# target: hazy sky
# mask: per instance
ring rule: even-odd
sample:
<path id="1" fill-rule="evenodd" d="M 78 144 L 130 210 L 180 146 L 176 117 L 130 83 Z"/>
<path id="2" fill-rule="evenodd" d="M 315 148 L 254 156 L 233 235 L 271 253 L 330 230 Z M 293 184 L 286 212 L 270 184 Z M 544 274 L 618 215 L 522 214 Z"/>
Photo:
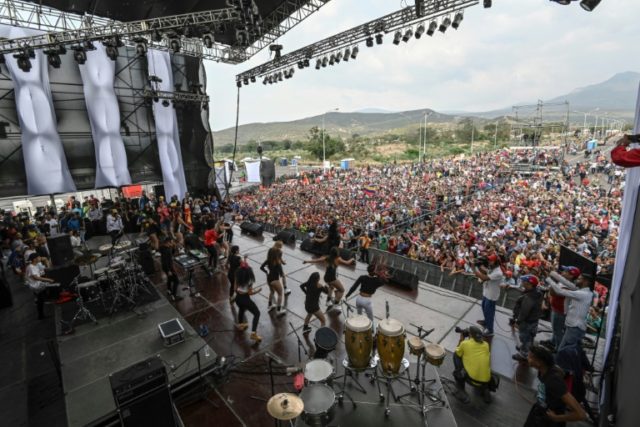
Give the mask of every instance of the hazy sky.
<path id="1" fill-rule="evenodd" d="M 481 3 L 468 9 L 458 31 L 451 28 L 444 34 L 438 32 L 432 37 L 424 36 L 396 46 L 392 42 L 393 34 L 386 35 L 383 45 L 370 48 L 361 45 L 357 60 L 318 70 L 312 67 L 296 71 L 294 77 L 278 84 L 264 85 L 259 81 L 241 89 L 240 124 L 255 122 L 285 121 L 316 115 L 335 108 L 350 111 L 373 107 L 396 111 L 424 108 L 439 110 L 483 111 L 556 96 L 578 87 L 600 82 L 621 71 L 640 71 L 640 28 L 637 21 L 640 14 L 640 0 L 604 0 L 594 12 L 584 12 L 577 2 L 569 6 L 562 6 L 548 0 L 493 0 L 493 7 L 485 10 Z M 408 3 L 398 0 L 333 0 L 279 40 L 284 47 L 283 54 L 404 7 Z M 235 125 L 236 97 L 235 75 L 269 60 L 269 50 L 263 50 L 250 61 L 239 65 L 220 64 L 207 61 L 208 92 L 212 99 L 211 123 L 214 131 Z"/>

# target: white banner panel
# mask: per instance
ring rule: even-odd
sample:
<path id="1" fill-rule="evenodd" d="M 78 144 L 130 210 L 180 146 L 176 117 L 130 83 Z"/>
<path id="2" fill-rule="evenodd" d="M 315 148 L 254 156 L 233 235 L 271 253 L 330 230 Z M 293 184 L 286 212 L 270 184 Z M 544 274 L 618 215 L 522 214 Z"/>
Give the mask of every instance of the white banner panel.
<path id="1" fill-rule="evenodd" d="M 131 184 L 131 178 L 128 170 L 127 159 L 123 140 L 120 134 L 120 112 L 114 87 L 116 62 L 107 57 L 104 45 L 98 42 L 93 42 L 97 50 L 87 52 L 87 62 L 79 66 L 88 114 L 90 121 L 95 150 L 96 164 L 96 172 L 95 187 L 117 187 Z"/>
<path id="2" fill-rule="evenodd" d="M 247 182 L 252 183 L 261 183 L 260 176 L 260 161 L 255 161 L 253 162 L 245 162 L 246 171 L 247 177 Z"/>
<path id="3" fill-rule="evenodd" d="M 76 187 L 71 176 L 56 125 L 57 122 L 50 89 L 47 59 L 41 50 L 35 50 L 35 58 L 29 58 L 31 69 L 27 72 L 20 69 L 17 64 L 17 59 L 10 55 L 4 55 L 5 62 L 13 80 L 17 112 L 20 124 L 21 140 L 27 180 L 28 194 L 33 195 L 38 195 L 71 192 L 76 191 Z M 38 34 L 39 32 L 18 27 L 3 27 L 0 36 L 12 39 Z"/>
<path id="4" fill-rule="evenodd" d="M 166 199 L 169 200 L 174 194 L 181 200 L 187 191 L 181 152 L 177 116 L 171 103 L 164 107 L 161 100 L 153 103 L 153 108 L 160 161 L 162 170 Z M 169 53 L 152 49 L 149 49 L 147 54 L 148 64 L 148 74 L 159 78 L 163 81 L 157 84 L 157 90 L 170 92 L 174 91 L 171 61 Z"/>

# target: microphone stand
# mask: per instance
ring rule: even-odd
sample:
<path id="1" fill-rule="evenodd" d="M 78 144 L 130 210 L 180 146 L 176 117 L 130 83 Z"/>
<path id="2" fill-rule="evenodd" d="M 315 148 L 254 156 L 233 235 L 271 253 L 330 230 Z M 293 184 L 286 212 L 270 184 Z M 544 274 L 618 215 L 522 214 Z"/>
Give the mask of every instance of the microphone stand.
<path id="1" fill-rule="evenodd" d="M 290 325 L 292 330 L 295 335 L 297 340 L 298 350 L 298 362 L 301 363 L 301 347 L 303 351 L 304 349 L 305 356 L 309 357 L 309 354 L 300 337 L 291 322 L 289 322 L 289 326 Z"/>

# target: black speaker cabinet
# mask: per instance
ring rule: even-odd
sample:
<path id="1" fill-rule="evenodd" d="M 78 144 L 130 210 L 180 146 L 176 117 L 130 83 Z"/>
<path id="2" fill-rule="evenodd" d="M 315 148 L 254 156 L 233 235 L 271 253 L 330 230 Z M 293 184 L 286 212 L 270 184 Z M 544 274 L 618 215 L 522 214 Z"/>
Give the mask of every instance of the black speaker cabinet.
<path id="1" fill-rule="evenodd" d="M 350 260 L 353 258 L 355 258 L 355 253 L 352 251 L 348 249 L 341 248 L 340 251 L 340 257 L 344 259 L 345 260 Z"/>
<path id="2" fill-rule="evenodd" d="M 166 202 L 168 202 L 167 198 L 165 194 L 164 185 L 154 185 L 153 187 L 153 191 L 157 200 L 159 200 L 160 196 L 164 197 Z"/>
<path id="3" fill-rule="evenodd" d="M 47 244 L 53 266 L 63 266 L 68 264 L 74 259 L 74 255 L 71 243 L 70 236 L 65 234 L 63 235 L 47 238 Z"/>
<path id="4" fill-rule="evenodd" d="M 312 239 L 308 238 L 303 240 L 299 248 L 303 251 L 311 253 L 315 255 L 327 255 L 329 252 L 329 247 L 327 243 L 317 244 Z"/>
<path id="5" fill-rule="evenodd" d="M 389 279 L 389 283 L 396 285 L 412 290 L 416 290 L 418 287 L 418 277 L 414 274 L 410 273 L 397 269 L 389 267 L 388 269 Z"/>
<path id="6" fill-rule="evenodd" d="M 168 384 L 166 370 L 161 360 L 155 356 L 109 376 L 112 392 L 122 424 L 126 427 L 148 426 L 173 427 L 177 425 L 173 409 L 173 403 Z"/>
<path id="7" fill-rule="evenodd" d="M 291 230 L 282 230 L 272 239 L 275 241 L 281 241 L 285 244 L 291 245 L 295 245 L 296 238 L 295 233 Z"/>
<path id="8" fill-rule="evenodd" d="M 241 223 L 240 227 L 243 233 L 249 234 L 250 235 L 256 237 L 262 236 L 263 231 L 264 227 L 262 223 L 255 223 L 246 221 L 242 223 Z"/>

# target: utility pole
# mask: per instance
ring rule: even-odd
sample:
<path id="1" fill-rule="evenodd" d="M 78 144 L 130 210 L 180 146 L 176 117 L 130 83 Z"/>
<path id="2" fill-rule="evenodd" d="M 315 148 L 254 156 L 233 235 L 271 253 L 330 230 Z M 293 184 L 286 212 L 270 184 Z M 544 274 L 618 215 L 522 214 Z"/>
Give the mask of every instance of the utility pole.
<path id="1" fill-rule="evenodd" d="M 471 121 L 472 127 L 471 144 L 471 155 L 473 155 L 474 137 L 474 133 L 475 127 L 473 123 L 473 121 Z"/>
<path id="2" fill-rule="evenodd" d="M 497 143 L 498 127 L 498 120 L 495 125 L 495 129 L 494 144 L 494 149 L 498 148 L 497 147 Z"/>

